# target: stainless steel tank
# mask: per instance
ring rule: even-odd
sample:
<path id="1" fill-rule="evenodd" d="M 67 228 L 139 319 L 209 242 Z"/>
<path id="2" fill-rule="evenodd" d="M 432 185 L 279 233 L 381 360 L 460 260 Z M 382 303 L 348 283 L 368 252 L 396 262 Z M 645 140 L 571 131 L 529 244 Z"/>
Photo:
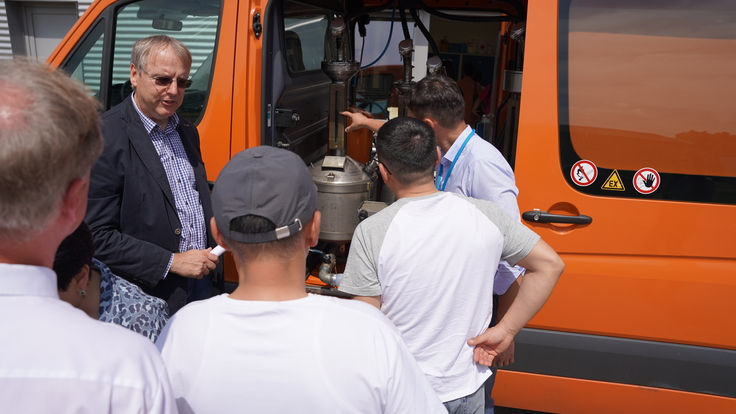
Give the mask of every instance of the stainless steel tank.
<path id="1" fill-rule="evenodd" d="M 310 165 L 310 171 L 318 190 L 318 209 L 322 214 L 320 234 L 320 239 L 332 242 L 349 242 L 357 225 L 360 221 L 358 213 L 361 204 L 369 198 L 370 182 L 370 177 L 363 171 L 362 164 L 346 156 L 327 156 L 321 160 Z"/>

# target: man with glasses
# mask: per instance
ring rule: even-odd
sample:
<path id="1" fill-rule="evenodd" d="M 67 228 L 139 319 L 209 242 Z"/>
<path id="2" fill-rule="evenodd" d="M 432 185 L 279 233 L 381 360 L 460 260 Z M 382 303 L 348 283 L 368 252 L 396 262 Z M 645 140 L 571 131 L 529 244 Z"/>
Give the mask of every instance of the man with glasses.
<path id="1" fill-rule="evenodd" d="M 104 153 L 92 171 L 88 211 L 85 219 L 92 230 L 95 242 L 96 258 L 108 265 L 112 272 L 141 286 L 144 291 L 167 301 L 171 315 L 188 302 L 209 297 L 213 276 L 219 274 L 218 257 L 209 252 L 215 245 L 206 223 L 212 216 L 209 188 L 200 150 L 199 136 L 195 126 L 175 113 L 183 101 L 185 90 L 191 83 L 189 76 L 192 61 L 191 52 L 179 41 L 163 34 L 138 40 L 132 47 L 130 81 L 135 91 L 126 100 L 102 115 L 102 128 L 106 143 Z"/>

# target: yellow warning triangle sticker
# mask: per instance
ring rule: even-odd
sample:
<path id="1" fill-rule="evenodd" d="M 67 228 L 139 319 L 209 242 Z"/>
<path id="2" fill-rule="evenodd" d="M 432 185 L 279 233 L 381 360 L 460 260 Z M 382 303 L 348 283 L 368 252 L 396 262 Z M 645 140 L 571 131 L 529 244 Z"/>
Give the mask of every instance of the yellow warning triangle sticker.
<path id="1" fill-rule="evenodd" d="M 610 175 L 606 180 L 601 188 L 601 189 L 605 190 L 620 191 L 625 191 L 624 186 L 619 174 L 615 168 Z"/>

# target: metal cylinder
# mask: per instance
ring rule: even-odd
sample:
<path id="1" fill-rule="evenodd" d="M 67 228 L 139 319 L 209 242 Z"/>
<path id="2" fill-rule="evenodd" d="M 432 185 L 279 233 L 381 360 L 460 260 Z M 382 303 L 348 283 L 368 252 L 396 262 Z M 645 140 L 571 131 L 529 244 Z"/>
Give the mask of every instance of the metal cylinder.
<path id="1" fill-rule="evenodd" d="M 504 90 L 508 92 L 516 93 L 520 93 L 522 85 L 522 77 L 523 73 L 520 71 L 506 70 L 504 73 Z"/>
<path id="2" fill-rule="evenodd" d="M 349 157 L 328 156 L 323 159 L 310 165 L 310 171 L 318 190 L 318 209 L 322 214 L 320 233 L 320 239 L 327 241 L 345 243 L 351 240 L 354 231 L 360 221 L 358 214 L 361 204 L 368 199 L 371 184 L 370 177 L 363 172 L 361 164 Z"/>

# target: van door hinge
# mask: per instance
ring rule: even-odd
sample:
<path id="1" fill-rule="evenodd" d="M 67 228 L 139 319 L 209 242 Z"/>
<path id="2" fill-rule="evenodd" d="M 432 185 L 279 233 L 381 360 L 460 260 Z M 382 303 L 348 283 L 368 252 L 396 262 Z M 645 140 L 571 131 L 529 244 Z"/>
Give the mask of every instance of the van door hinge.
<path id="1" fill-rule="evenodd" d="M 253 15 L 253 23 L 252 25 L 255 36 L 258 40 L 262 32 L 262 28 L 261 17 L 260 12 L 258 12 Z"/>

